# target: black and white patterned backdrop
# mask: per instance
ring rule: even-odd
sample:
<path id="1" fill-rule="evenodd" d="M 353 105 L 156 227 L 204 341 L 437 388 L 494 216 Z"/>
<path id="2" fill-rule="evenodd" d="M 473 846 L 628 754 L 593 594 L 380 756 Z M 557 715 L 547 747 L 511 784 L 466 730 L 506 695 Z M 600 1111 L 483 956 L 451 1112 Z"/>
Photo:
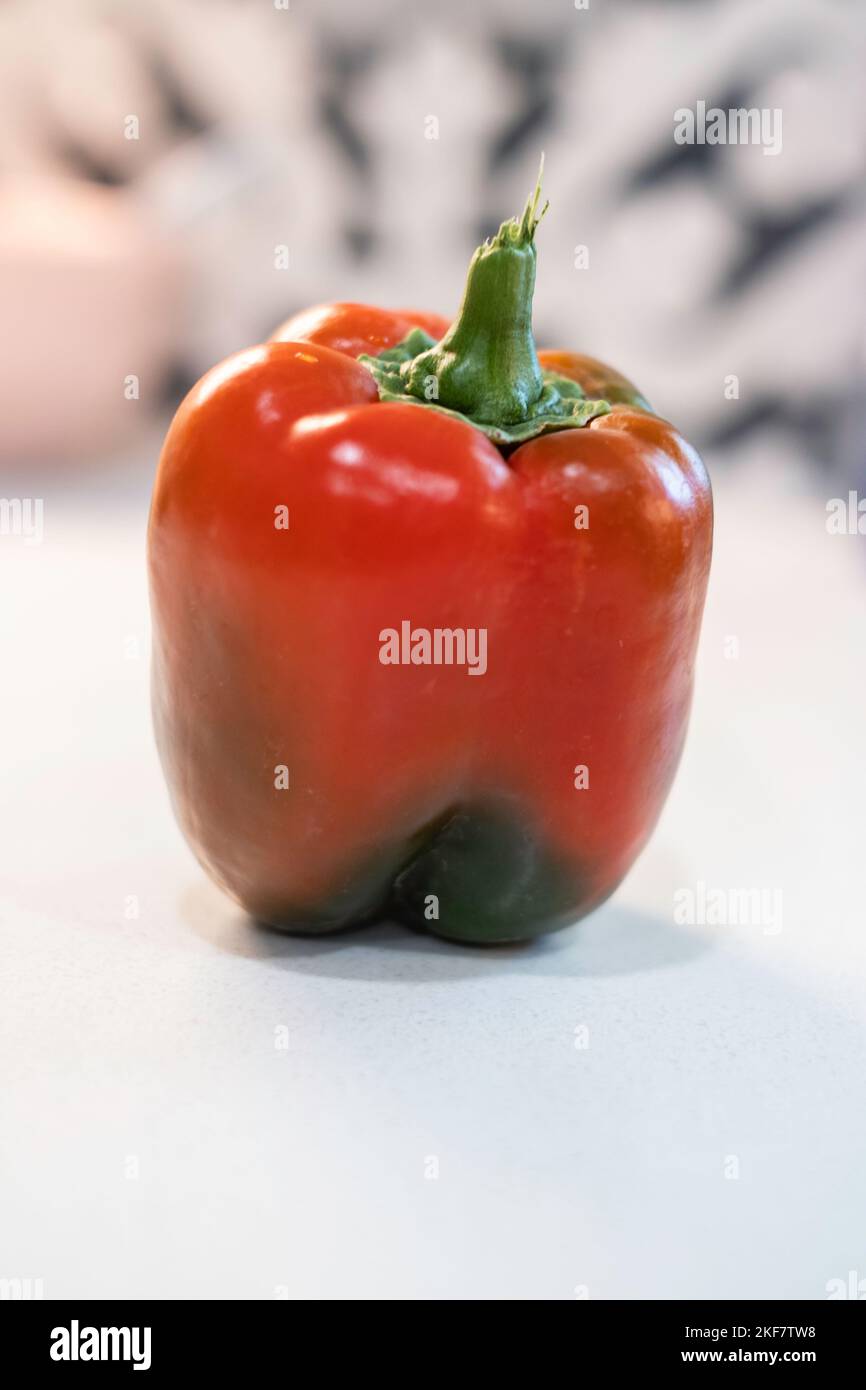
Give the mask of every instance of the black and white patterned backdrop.
<path id="1" fill-rule="evenodd" d="M 522 205 L 544 149 L 550 210 L 539 235 L 540 264 L 535 320 L 540 342 L 594 352 L 634 376 L 657 407 L 722 456 L 749 460 L 770 441 L 831 472 L 863 478 L 866 304 L 866 6 L 846 0 L 538 0 L 437 0 L 288 0 L 79 0 L 65 5 L 19 0 L 0 9 L 0 155 L 6 184 L 73 176 L 142 219 L 124 280 L 134 288 L 109 295 L 115 314 L 134 320 L 140 303 L 166 303 L 165 339 L 147 342 L 163 408 L 213 360 L 265 336 L 282 316 L 324 299 L 356 299 L 452 310 L 475 242 Z M 782 151 L 770 155 L 758 145 L 675 143 L 675 111 L 698 103 L 782 111 Z M 22 239 L 0 232 L 6 280 L 15 280 Z M 79 349 L 99 297 L 91 288 L 74 326 Z M 56 303 L 27 307 L 41 334 L 63 307 Z M 89 248 L 59 234 L 67 262 L 85 259 Z M 49 198 L 36 205 L 55 230 L 64 223 Z"/>

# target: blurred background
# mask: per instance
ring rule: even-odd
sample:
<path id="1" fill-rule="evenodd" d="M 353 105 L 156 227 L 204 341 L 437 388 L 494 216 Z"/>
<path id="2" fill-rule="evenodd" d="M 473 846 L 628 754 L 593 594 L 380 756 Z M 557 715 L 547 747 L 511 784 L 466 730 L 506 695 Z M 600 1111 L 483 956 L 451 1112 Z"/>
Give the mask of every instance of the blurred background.
<path id="1" fill-rule="evenodd" d="M 866 85 L 866 14 L 857 0 L 595 0 L 584 9 L 567 0 L 414 3 L 410 0 L 154 0 L 144 7 L 119 0 L 7 0 L 0 10 L 0 276 L 6 330 L 0 363 L 0 456 L 5 461 L 106 460 L 173 409 L 184 390 L 215 361 L 268 335 L 281 318 L 308 304 L 339 298 L 453 311 L 473 246 L 523 205 L 544 149 L 550 211 L 541 231 L 536 326 L 540 343 L 586 350 L 615 363 L 702 445 L 744 458 L 779 445 L 815 467 L 862 478 L 866 255 Z M 782 153 L 768 156 L 759 145 L 675 144 L 674 112 L 699 100 L 711 106 L 782 109 Z"/>
<path id="2" fill-rule="evenodd" d="M 866 486 L 866 5 L 855 0 L 450 0 L 4 0 L 0 5 L 0 711 L 0 1039 L 4 1124 L 0 1144 L 0 1278 L 43 1279 L 46 1297 L 825 1297 L 830 1286 L 865 1290 L 866 960 L 862 886 L 866 660 L 866 516 L 856 511 Z M 176 831 L 153 745 L 148 694 L 149 619 L 143 548 L 150 491 L 163 432 L 185 389 L 219 358 L 265 338 L 287 314 L 318 301 L 347 299 L 452 312 L 475 244 L 523 206 L 544 149 L 550 210 L 540 229 L 535 325 L 540 344 L 591 352 L 622 370 L 704 453 L 714 481 L 717 533 L 690 735 L 674 789 L 650 845 L 615 897 L 585 923 L 521 953 L 462 951 L 383 925 L 327 943 L 277 939 L 257 929 L 206 880 Z M 675 142 L 675 111 L 696 106 L 781 110 L 782 149 Z M 673 920 L 676 893 L 699 886 L 780 896 L 778 921 L 684 925 Z M 828 529 L 828 501 L 845 502 L 844 531 Z"/>

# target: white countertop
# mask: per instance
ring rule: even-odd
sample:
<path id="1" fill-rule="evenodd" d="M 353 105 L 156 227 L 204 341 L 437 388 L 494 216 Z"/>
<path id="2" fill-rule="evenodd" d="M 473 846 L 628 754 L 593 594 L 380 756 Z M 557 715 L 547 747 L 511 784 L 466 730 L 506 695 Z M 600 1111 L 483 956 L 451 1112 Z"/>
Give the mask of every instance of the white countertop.
<path id="1" fill-rule="evenodd" d="M 46 488 L 44 545 L 1 539 L 4 773 L 0 790 L 0 1107 L 0 1276 L 42 1278 L 46 1296 L 430 1298 L 825 1297 L 828 1279 L 866 1278 L 864 818 L 865 541 L 825 533 L 824 500 L 789 463 L 717 475 L 717 546 L 690 741 L 674 791 L 652 844 L 615 898 L 586 923 L 525 950 L 477 952 L 384 927 L 319 943 L 282 938 L 255 927 L 206 881 L 173 825 L 150 734 L 147 670 L 148 624 L 143 558 L 146 488 L 94 479 L 81 489 Z M 697 885 L 782 891 L 783 926 L 676 926 L 674 892 Z M 739 639 L 739 659 L 725 657 L 726 637 Z"/>

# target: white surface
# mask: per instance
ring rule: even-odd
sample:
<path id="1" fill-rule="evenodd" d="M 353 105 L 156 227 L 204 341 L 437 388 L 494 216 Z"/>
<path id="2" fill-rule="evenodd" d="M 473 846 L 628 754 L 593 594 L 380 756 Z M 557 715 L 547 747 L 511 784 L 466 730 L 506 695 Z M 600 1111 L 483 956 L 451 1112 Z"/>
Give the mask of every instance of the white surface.
<path id="1" fill-rule="evenodd" d="M 866 1270 L 864 1067 L 866 952 L 862 918 L 864 603 L 863 539 L 826 535 L 823 501 L 786 469 L 717 477 L 717 547 L 692 731 L 677 784 L 652 845 L 614 900 L 588 922 L 525 951 L 477 953 L 384 927 L 319 944 L 282 939 L 254 927 L 206 881 L 174 829 L 151 739 L 148 706 L 143 483 L 105 500 L 103 478 L 80 492 L 46 489 L 44 545 L 1 540 L 4 769 L 2 784 L 2 1186 L 0 1190 L 0 1277 L 42 1277 L 46 1296 L 274 1297 L 518 1297 L 549 1298 L 715 1296 L 824 1298 L 827 1280 Z M 674 925 L 673 893 L 700 880 L 713 887 L 783 890 L 783 930 Z M 739 638 L 739 660 L 725 659 L 726 636 Z M 125 919 L 130 895 L 140 900 L 139 919 Z M 438 1157 L 439 1179 L 424 1177 L 428 1157 Z M 277 1028 L 289 1028 L 288 1050 L 276 1048 Z M 579 1026 L 589 1028 L 589 1047 L 574 1047 Z"/>

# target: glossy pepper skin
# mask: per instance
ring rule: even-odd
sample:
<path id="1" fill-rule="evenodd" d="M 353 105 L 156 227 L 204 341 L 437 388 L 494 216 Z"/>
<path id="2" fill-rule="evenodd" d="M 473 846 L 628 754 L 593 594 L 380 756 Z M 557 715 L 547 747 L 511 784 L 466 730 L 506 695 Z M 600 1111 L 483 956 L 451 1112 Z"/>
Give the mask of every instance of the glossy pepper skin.
<path id="1" fill-rule="evenodd" d="M 158 746 L 181 827 L 209 874 L 257 919 L 288 930 L 321 934 L 385 914 L 455 941 L 488 943 L 524 940 L 575 921 L 613 892 L 646 841 L 660 812 L 683 747 L 710 556 L 712 509 L 708 479 L 699 457 L 670 424 L 650 412 L 627 380 L 593 359 L 562 352 L 538 354 L 542 369 L 581 384 L 612 407 L 578 428 L 560 428 L 504 449 L 468 420 L 419 404 L 380 400 L 374 376 L 356 357 L 395 348 L 415 326 L 442 340 L 449 323 L 432 315 L 341 303 L 305 312 L 278 329 L 275 340 L 233 357 L 202 378 L 178 410 L 161 456 L 150 521 L 149 553 L 154 629 L 153 699 Z M 382 633 L 410 628 L 486 631 L 486 669 L 472 676 L 468 665 L 382 664 Z"/>

